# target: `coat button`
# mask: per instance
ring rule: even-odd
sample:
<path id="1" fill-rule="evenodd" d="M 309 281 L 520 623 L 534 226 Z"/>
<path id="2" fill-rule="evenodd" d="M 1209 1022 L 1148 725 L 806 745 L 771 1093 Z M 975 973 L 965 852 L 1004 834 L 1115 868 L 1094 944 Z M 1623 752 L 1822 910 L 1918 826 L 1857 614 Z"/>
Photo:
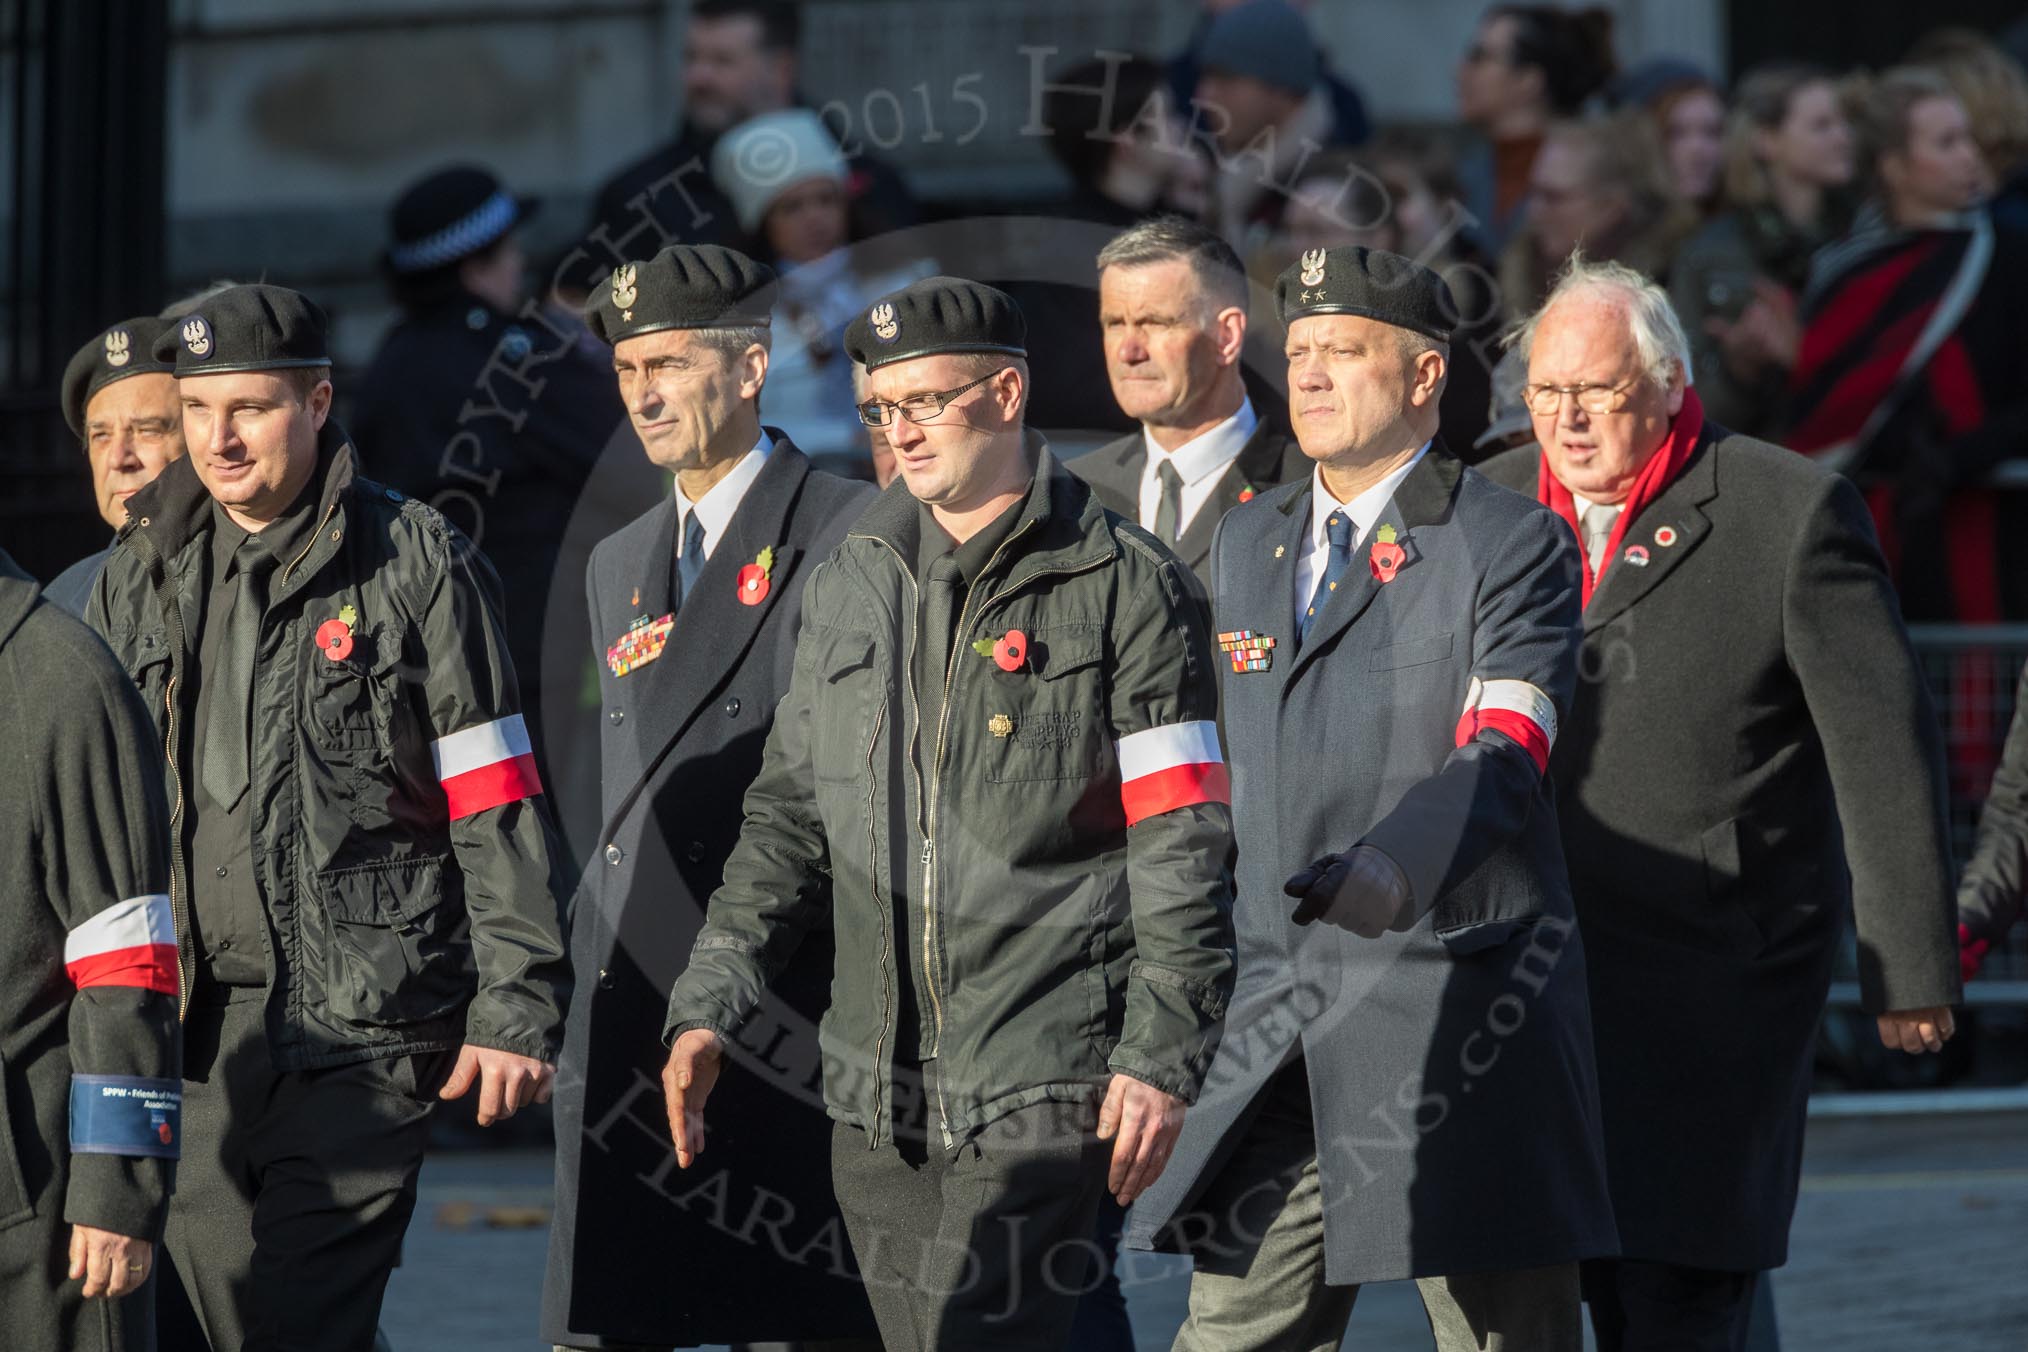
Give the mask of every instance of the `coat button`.
<path id="1" fill-rule="evenodd" d="M 607 846 L 605 852 L 605 856 L 610 866 L 619 866 L 625 858 L 624 851 L 615 843 Z"/>
<path id="2" fill-rule="evenodd" d="M 621 725 L 624 720 L 624 712 L 618 709 L 610 710 L 609 716 L 609 720 L 612 725 L 617 726 Z"/>
<path id="3" fill-rule="evenodd" d="M 215 868 L 215 875 L 220 878 L 224 878 L 228 876 L 228 866 L 220 865 Z"/>
<path id="4" fill-rule="evenodd" d="M 726 700 L 723 706 L 724 711 L 727 716 L 737 716 L 740 711 L 741 703 L 737 696 Z"/>
<path id="5" fill-rule="evenodd" d="M 609 970 L 601 968 L 599 972 L 598 979 L 598 987 L 603 990 L 612 990 L 617 983 Z"/>
<path id="6" fill-rule="evenodd" d="M 704 859 L 705 851 L 703 844 L 697 841 L 691 841 L 688 846 L 686 852 L 686 857 L 690 863 L 699 863 Z"/>

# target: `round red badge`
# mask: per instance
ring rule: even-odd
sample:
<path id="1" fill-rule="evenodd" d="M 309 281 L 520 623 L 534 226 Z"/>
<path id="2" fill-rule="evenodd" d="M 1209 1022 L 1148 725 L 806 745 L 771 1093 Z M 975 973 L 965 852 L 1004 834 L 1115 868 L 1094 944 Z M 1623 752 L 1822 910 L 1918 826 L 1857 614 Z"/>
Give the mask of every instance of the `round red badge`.
<path id="1" fill-rule="evenodd" d="M 1664 548 L 1672 547 L 1677 541 L 1679 535 L 1672 526 L 1663 526 L 1656 531 L 1654 539 L 1657 545 Z"/>
<path id="2" fill-rule="evenodd" d="M 1019 630 L 1010 630 L 994 644 L 992 655 L 997 666 L 1003 671 L 1011 673 L 1020 670 L 1027 660 L 1028 644 L 1025 633 Z"/>
<path id="3" fill-rule="evenodd" d="M 353 652 L 354 640 L 351 629 L 342 619 L 331 619 L 320 625 L 315 636 L 316 645 L 330 661 L 343 661 Z"/>
<path id="4" fill-rule="evenodd" d="M 757 564 L 749 564 L 741 568 L 737 576 L 737 592 L 739 601 L 748 606 L 760 604 L 768 595 L 770 583 L 767 571 Z"/>

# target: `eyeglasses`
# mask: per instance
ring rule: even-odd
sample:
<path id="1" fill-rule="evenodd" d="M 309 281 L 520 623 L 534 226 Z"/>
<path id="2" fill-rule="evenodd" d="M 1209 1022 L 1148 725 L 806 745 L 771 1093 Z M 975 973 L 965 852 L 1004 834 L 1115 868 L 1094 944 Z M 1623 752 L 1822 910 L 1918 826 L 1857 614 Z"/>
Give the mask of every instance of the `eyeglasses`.
<path id="1" fill-rule="evenodd" d="M 1640 378 L 1633 377 L 1617 385 L 1610 386 L 1590 383 L 1572 385 L 1528 384 L 1522 390 L 1524 402 L 1533 415 L 1546 417 L 1560 413 L 1562 397 L 1567 394 L 1573 397 L 1579 409 L 1588 415 L 1600 416 L 1619 411 L 1626 403 L 1628 394 Z"/>
<path id="2" fill-rule="evenodd" d="M 857 406 L 857 412 L 863 424 L 870 427 L 889 426 L 897 413 L 911 423 L 926 423 L 940 416 L 950 404 L 963 395 L 1011 368 L 1001 368 L 964 385 L 950 390 L 915 394 L 896 402 L 869 400 Z"/>

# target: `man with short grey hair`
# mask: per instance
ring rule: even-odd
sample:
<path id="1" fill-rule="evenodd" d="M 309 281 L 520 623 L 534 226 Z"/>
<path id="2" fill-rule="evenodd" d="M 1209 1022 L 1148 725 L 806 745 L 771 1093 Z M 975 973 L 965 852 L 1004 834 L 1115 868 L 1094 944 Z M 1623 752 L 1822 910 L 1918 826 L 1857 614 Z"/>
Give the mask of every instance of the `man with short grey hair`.
<path id="1" fill-rule="evenodd" d="M 1232 247 L 1211 231 L 1182 217 L 1166 216 L 1139 223 L 1110 241 L 1098 256 L 1100 309 L 1107 370 L 1116 402 L 1142 427 L 1076 460 L 1071 467 L 1093 487 L 1103 505 L 1155 534 L 1186 564 L 1207 593 L 1212 536 L 1226 511 L 1257 493 L 1308 473 L 1308 464 L 1280 413 L 1258 417 L 1242 381 L 1240 359 L 1247 331 L 1247 280 Z"/>
<path id="2" fill-rule="evenodd" d="M 1758 1274 L 1785 1261 L 1815 1033 L 1849 912 L 1857 924 L 1862 995 L 1889 1049 L 1936 1052 L 1951 1034 L 1959 985 L 1940 749 L 1935 719 L 1861 498 L 1850 483 L 1783 449 L 1734 434 L 1703 417 L 1681 327 L 1659 287 L 1623 265 L 1576 260 L 1515 338 L 1528 367 L 1523 393 L 1538 444 L 1496 456 L 1483 471 L 1554 509 L 1585 544 L 1582 681 L 1552 766 L 1575 905 L 1586 947 L 1609 1183 L 1624 1257 L 1585 1263 L 1584 1284 L 1600 1349 L 1742 1347 Z"/>

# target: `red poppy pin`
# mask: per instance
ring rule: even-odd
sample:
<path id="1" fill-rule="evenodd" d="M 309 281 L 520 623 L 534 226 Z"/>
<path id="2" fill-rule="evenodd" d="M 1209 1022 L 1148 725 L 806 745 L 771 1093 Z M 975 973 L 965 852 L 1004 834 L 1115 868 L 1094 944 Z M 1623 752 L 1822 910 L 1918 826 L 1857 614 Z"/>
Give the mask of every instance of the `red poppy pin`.
<path id="1" fill-rule="evenodd" d="M 1245 484 L 1237 496 L 1237 501 L 1242 504 L 1248 502 L 1253 499 L 1256 494 L 1255 488 L 1250 484 Z"/>
<path id="2" fill-rule="evenodd" d="M 981 656 L 990 656 L 1001 671 L 1012 673 L 1021 670 L 1028 660 L 1028 641 L 1025 633 L 1017 629 L 1010 629 L 998 640 L 983 639 L 975 641 L 972 646 Z"/>
<path id="3" fill-rule="evenodd" d="M 740 603 L 751 606 L 759 604 L 766 599 L 770 588 L 771 571 L 774 557 L 772 547 L 761 550 L 753 563 L 743 566 L 737 575 L 737 594 Z"/>
<path id="4" fill-rule="evenodd" d="M 327 659 L 336 662 L 349 658 L 354 648 L 353 624 L 357 618 L 356 609 L 348 603 L 341 608 L 338 618 L 324 621 L 315 632 L 315 644 Z"/>
<path id="5" fill-rule="evenodd" d="M 1393 581 L 1399 569 L 1406 560 L 1405 550 L 1397 541 L 1397 533 L 1392 525 L 1383 523 L 1377 528 L 1369 559 L 1372 575 L 1383 584 Z"/>

